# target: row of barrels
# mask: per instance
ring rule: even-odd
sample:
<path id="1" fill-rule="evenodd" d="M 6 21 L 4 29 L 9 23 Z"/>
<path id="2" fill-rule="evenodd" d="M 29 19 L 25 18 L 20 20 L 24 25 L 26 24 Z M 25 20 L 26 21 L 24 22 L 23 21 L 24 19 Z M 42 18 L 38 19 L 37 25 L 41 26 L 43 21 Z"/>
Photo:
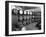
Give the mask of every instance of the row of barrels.
<path id="1" fill-rule="evenodd" d="M 35 12 L 26 10 L 22 10 L 12 9 L 12 14 L 18 15 L 16 14 L 25 15 L 32 15 L 37 16 L 41 16 L 41 12 Z"/>

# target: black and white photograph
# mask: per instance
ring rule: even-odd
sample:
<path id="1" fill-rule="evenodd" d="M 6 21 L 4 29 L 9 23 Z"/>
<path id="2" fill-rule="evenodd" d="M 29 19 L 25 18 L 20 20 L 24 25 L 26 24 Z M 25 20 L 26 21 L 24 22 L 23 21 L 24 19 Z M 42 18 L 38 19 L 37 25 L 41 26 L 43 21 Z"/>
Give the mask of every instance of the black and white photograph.
<path id="1" fill-rule="evenodd" d="M 29 3 L 29 2 L 26 2 L 24 3 L 24 2 L 15 2 L 14 0 L 13 2 L 6 2 L 6 8 L 7 10 L 6 10 L 6 15 L 5 16 L 7 16 L 6 20 L 7 20 L 6 22 L 7 22 L 7 25 L 6 25 L 6 33 L 7 35 L 19 35 L 19 34 L 37 34 L 37 33 L 40 34 L 40 33 L 44 33 L 44 27 L 45 25 L 44 25 L 44 21 L 46 21 L 44 20 L 44 15 L 45 13 L 44 13 L 44 3 L 33 3 L 31 2 Z M 9 32 L 7 33 L 7 32 Z M 8 30 L 8 31 L 7 31 Z"/>
<path id="2" fill-rule="evenodd" d="M 11 16 L 12 14 L 11 18 L 12 16 L 12 31 L 22 31 L 26 30 L 24 31 L 31 30 L 41 30 L 41 11 L 40 7 L 27 6 L 19 6 L 13 5 L 15 6 L 11 6 L 13 7 L 12 12 Z"/>

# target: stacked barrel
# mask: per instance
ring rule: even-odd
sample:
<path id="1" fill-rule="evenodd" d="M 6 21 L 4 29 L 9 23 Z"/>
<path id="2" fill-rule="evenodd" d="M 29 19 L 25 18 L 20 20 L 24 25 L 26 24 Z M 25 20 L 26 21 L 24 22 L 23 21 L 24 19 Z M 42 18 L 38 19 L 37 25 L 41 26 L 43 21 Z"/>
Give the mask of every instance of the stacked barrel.
<path id="1" fill-rule="evenodd" d="M 33 9 L 32 10 L 23 10 L 23 9 L 12 9 L 12 15 L 14 15 L 17 16 L 18 22 L 16 20 L 17 24 L 21 23 L 21 25 L 24 25 L 25 26 L 35 22 L 41 22 L 41 11 L 37 11 L 37 9 L 34 12 Z M 18 22 L 20 22 L 18 23 Z M 40 23 L 40 24 L 42 24 Z M 15 21 L 15 20 L 14 21 Z M 17 26 L 16 26 L 17 27 Z"/>

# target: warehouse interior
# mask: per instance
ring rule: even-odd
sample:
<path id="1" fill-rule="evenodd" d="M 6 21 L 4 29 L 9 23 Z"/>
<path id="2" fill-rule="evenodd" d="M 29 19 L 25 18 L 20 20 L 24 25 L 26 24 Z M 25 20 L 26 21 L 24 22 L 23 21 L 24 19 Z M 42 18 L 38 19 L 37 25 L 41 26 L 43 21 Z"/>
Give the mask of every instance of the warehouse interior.
<path id="1" fill-rule="evenodd" d="M 41 11 L 40 7 L 28 6 L 14 6 L 12 9 L 12 31 L 21 31 L 34 30 L 41 30 Z"/>

